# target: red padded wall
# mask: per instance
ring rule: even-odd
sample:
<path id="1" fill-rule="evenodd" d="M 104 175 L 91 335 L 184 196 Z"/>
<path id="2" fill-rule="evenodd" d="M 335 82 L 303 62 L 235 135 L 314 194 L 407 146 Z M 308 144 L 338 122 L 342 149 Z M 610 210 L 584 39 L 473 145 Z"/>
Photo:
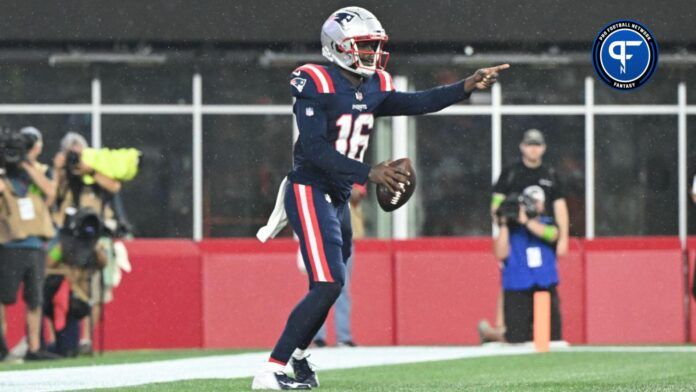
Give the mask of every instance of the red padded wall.
<path id="1" fill-rule="evenodd" d="M 282 331 L 290 311 L 306 293 L 308 284 L 306 276 L 297 269 L 297 243 L 287 238 L 260 244 L 254 240 L 217 241 L 211 240 L 202 242 L 204 279 L 203 290 L 205 322 L 204 348 L 236 347 L 271 347 Z M 353 301 L 352 324 L 354 339 L 362 345 L 387 345 L 393 342 L 392 283 L 390 246 L 388 242 L 373 240 L 357 242 L 352 284 Z M 334 342 L 333 317 L 329 318 L 329 341 Z"/>
<path id="2" fill-rule="evenodd" d="M 5 314 L 7 326 L 7 343 L 10 349 L 17 343 L 21 337 L 25 335 L 25 308 L 22 296 L 22 290 L 21 285 L 17 295 L 17 303 L 5 307 Z"/>
<path id="3" fill-rule="evenodd" d="M 202 347 L 202 309 L 200 255 L 197 247 L 194 242 L 177 240 L 137 240 L 126 243 L 132 266 L 132 272 L 123 276 L 122 283 L 114 292 L 115 300 L 106 306 L 105 321 L 105 349 L 172 348 Z"/>
<path id="4" fill-rule="evenodd" d="M 695 258 L 696 260 L 696 251 L 690 249 L 689 254 L 689 261 L 688 263 L 689 267 L 688 282 L 687 289 L 688 291 L 686 295 L 688 296 L 688 312 L 689 316 L 688 323 L 688 340 L 692 343 L 696 343 L 696 301 L 693 294 L 694 275 L 696 267 Z"/>
<path id="5" fill-rule="evenodd" d="M 696 300 L 693 294 L 694 275 L 696 272 L 696 236 L 688 239 L 687 247 L 688 251 L 688 281 L 686 287 L 686 292 L 685 294 L 688 298 L 688 312 L 689 316 L 688 323 L 688 338 L 691 343 L 696 343 Z"/>
<path id="6" fill-rule="evenodd" d="M 585 341 L 585 295 L 584 260 L 581 241 L 577 239 L 571 239 L 568 254 L 558 259 L 559 280 L 558 292 L 560 300 L 562 319 L 562 335 L 563 339 L 571 343 L 581 343 Z"/>
<path id="7" fill-rule="evenodd" d="M 393 271 L 390 242 L 377 240 L 361 240 L 356 242 L 351 286 L 352 304 L 352 332 L 354 340 L 361 345 L 389 345 L 394 344 L 393 313 Z M 333 323 L 331 322 L 329 331 L 333 330 Z"/>
<path id="8" fill-rule="evenodd" d="M 619 239 L 599 239 L 586 242 L 587 316 L 587 344 L 632 344 L 683 343 L 685 335 L 685 317 L 683 305 L 683 294 L 684 290 L 680 244 L 676 238 L 623 238 Z"/>
<path id="9" fill-rule="evenodd" d="M 497 299 L 500 286 L 499 270 L 491 251 L 491 239 L 469 239 L 465 241 L 454 239 L 432 238 L 395 242 L 396 282 L 397 344 L 408 345 L 447 344 L 478 344 L 476 325 L 480 318 L 494 319 Z"/>
<path id="10" fill-rule="evenodd" d="M 219 240 L 208 240 L 201 243 L 203 271 L 204 335 L 203 347 L 209 348 L 252 347 L 271 347 L 281 333 L 290 312 L 307 290 L 308 283 L 305 275 L 298 270 L 296 262 L 297 243 L 290 239 L 277 239 L 264 244 L 252 239 L 231 241 Z"/>
<path id="11" fill-rule="evenodd" d="M 271 347 L 280 333 L 291 309 L 307 291 L 307 279 L 296 268 L 297 243 L 289 239 L 280 239 L 264 244 L 252 239 L 206 240 L 199 244 L 186 240 L 139 240 L 127 242 L 134 272 L 124 275 L 121 286 L 115 290 L 115 301 L 106 307 L 106 349 L 201 347 Z M 487 238 L 425 238 L 403 241 L 365 240 L 357 242 L 353 278 L 353 334 L 358 343 L 368 345 L 406 344 L 478 344 L 476 324 L 480 318 L 493 319 L 500 285 L 499 271 L 491 253 L 491 240 Z M 569 254 L 559 260 L 561 301 L 564 320 L 564 338 L 573 343 L 613 344 L 680 343 L 685 340 L 689 320 L 692 341 L 696 341 L 696 304 L 690 299 L 691 314 L 687 321 L 684 299 L 687 292 L 678 240 L 674 238 L 644 238 L 602 238 L 588 242 L 573 240 Z M 9 342 L 14 343 L 23 333 L 23 304 L 8 307 Z M 691 273 L 694 269 L 696 238 L 689 241 Z M 328 337 L 333 340 L 332 326 Z"/>

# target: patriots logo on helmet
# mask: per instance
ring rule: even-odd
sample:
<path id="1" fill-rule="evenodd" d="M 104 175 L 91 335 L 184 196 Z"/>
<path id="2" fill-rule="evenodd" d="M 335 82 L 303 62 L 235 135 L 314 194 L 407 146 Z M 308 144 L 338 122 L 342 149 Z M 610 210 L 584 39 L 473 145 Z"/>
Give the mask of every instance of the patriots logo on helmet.
<path id="1" fill-rule="evenodd" d="M 293 78 L 290 82 L 291 86 L 295 87 L 298 91 L 298 92 L 302 92 L 303 89 L 306 83 L 306 79 L 301 78 L 299 77 L 295 77 L 297 78 Z"/>
<path id="2" fill-rule="evenodd" d="M 345 12 L 340 12 L 335 15 L 334 20 L 338 23 L 343 27 L 345 27 L 347 23 L 349 23 L 356 15 L 351 13 Z"/>

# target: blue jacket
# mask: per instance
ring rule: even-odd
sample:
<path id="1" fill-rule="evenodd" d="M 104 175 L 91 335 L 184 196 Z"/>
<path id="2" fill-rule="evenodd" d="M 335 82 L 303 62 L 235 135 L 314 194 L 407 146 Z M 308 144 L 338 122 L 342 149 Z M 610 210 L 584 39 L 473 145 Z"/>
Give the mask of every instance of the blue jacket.
<path id="1" fill-rule="evenodd" d="M 557 260 L 555 252 L 555 243 L 550 243 L 534 235 L 523 226 L 513 225 L 510 229 L 510 250 L 509 255 L 504 261 L 505 265 L 502 273 L 503 289 L 508 290 L 525 290 L 534 287 L 547 288 L 558 283 Z M 542 216 L 540 221 L 545 224 L 553 224 L 553 218 Z"/>

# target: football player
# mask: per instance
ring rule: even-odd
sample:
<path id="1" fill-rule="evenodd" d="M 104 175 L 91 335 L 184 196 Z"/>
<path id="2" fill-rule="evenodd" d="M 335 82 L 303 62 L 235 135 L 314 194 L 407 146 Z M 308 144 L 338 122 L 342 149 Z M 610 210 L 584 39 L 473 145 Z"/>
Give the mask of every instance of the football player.
<path id="1" fill-rule="evenodd" d="M 307 361 L 307 349 L 341 291 L 345 274 L 345 261 L 350 257 L 352 238 L 348 202 L 353 184 L 364 184 L 369 181 L 386 187 L 393 193 L 409 182 L 409 172 L 383 162 L 371 168 L 362 162 L 376 118 L 382 116 L 416 115 L 435 112 L 468 98 L 473 91 L 487 89 L 496 82 L 500 71 L 509 68 L 508 64 L 478 70 L 471 76 L 457 83 L 417 92 L 395 92 L 392 78 L 385 70 L 389 55 L 384 49 L 388 37 L 377 18 L 370 11 L 357 7 L 347 7 L 334 12 L 324 23 L 321 33 L 322 53 L 332 64 L 328 66 L 307 64 L 295 69 L 290 78 L 290 88 L 295 101 L 293 110 L 299 130 L 299 137 L 294 146 L 294 167 L 282 185 L 276 209 L 269 222 L 271 233 L 259 234 L 260 239 L 265 240 L 279 231 L 278 223 L 286 216 L 298 238 L 309 279 L 309 292 L 292 311 L 282 334 L 264 367 L 254 378 L 251 389 L 308 389 L 319 386 L 317 375 Z M 295 379 L 286 375 L 283 370 L 292 359 Z"/>

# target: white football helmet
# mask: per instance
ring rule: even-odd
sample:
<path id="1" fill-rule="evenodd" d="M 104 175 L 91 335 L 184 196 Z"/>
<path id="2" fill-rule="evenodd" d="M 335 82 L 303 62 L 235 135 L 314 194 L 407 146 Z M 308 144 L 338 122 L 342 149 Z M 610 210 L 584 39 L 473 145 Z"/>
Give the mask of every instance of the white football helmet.
<path id="1" fill-rule="evenodd" d="M 349 71 L 368 78 L 373 75 L 377 69 L 384 69 L 389 59 L 389 53 L 383 50 L 384 45 L 388 39 L 388 37 L 377 18 L 371 12 L 359 7 L 345 7 L 336 11 L 327 19 L 322 28 L 321 34 L 322 54 L 337 65 Z"/>

